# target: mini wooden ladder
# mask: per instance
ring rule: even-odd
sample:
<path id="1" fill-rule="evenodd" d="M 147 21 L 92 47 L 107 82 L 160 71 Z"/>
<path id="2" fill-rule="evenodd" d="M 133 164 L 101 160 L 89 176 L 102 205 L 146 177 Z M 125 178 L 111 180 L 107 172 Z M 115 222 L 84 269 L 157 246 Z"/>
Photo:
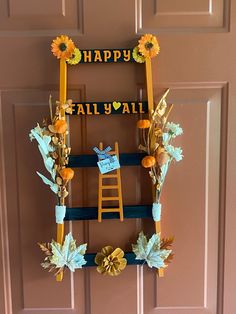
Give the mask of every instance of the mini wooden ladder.
<path id="1" fill-rule="evenodd" d="M 121 181 L 120 169 L 116 169 L 110 173 L 102 174 L 99 171 L 99 176 L 98 197 L 98 222 L 102 222 L 102 213 L 114 212 L 118 212 L 120 216 L 120 221 L 123 221 L 124 217 L 123 216 L 123 202 L 122 198 Z M 105 191 L 106 190 L 117 190 L 118 194 L 117 196 L 103 196 L 103 191 Z M 113 208 L 113 207 L 107 208 L 109 207 L 103 207 L 104 202 L 108 202 L 109 201 L 118 201 L 118 206 Z M 112 155 L 116 155 L 119 161 L 119 153 L 118 144 L 119 143 L 115 142 L 115 147 L 114 151 L 111 151 L 107 154 Z M 103 183 L 103 179 L 112 179 L 117 181 L 116 184 L 108 184 L 104 185 Z M 103 144 L 101 141 L 99 144 L 99 149 L 103 151 Z"/>

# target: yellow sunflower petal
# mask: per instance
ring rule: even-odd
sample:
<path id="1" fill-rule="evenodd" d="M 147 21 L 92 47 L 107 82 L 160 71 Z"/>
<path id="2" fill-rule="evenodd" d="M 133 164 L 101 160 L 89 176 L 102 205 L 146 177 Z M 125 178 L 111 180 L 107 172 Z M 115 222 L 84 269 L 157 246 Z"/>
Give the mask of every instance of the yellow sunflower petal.
<path id="1" fill-rule="evenodd" d="M 66 59 L 70 58 L 73 53 L 75 46 L 73 42 L 69 37 L 65 35 L 62 35 L 53 40 L 53 41 L 51 45 L 51 50 L 54 56 L 55 56 L 59 59 L 61 58 Z"/>
<path id="2" fill-rule="evenodd" d="M 137 63 L 143 63 L 145 62 L 145 58 L 139 51 L 139 49 L 137 45 L 133 50 L 132 55 L 134 59 Z"/>
<path id="3" fill-rule="evenodd" d="M 75 48 L 70 58 L 66 60 L 68 64 L 72 65 L 76 65 L 77 64 L 81 61 L 82 55 L 79 49 L 77 48 Z"/>
<path id="4" fill-rule="evenodd" d="M 145 34 L 147 35 L 142 36 L 140 40 L 139 41 L 139 46 L 138 44 L 139 51 L 144 57 L 148 57 L 152 58 L 156 56 L 159 52 L 160 51 L 160 47 L 156 37 L 154 35 L 150 34 Z"/>

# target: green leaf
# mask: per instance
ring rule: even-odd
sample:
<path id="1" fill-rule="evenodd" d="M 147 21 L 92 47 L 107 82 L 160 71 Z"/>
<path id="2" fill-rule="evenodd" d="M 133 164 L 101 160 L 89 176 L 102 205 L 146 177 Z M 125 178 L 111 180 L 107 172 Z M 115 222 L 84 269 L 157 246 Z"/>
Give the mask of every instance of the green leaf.
<path id="1" fill-rule="evenodd" d="M 145 260 L 150 268 L 154 267 L 156 268 L 160 268 L 165 267 L 165 261 L 172 251 L 172 250 L 161 249 L 161 242 L 160 235 L 158 234 L 153 234 L 151 238 L 150 238 L 148 242 L 147 239 L 143 232 L 140 232 L 136 245 L 132 245 L 133 252 L 135 253 L 136 257 L 136 259 Z"/>

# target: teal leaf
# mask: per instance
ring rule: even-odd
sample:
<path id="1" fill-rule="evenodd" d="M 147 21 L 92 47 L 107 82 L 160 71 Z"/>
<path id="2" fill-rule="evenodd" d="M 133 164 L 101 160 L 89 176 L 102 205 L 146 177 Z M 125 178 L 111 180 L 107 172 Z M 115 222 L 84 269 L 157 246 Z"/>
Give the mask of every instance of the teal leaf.
<path id="1" fill-rule="evenodd" d="M 57 267 L 55 268 L 68 267 L 73 273 L 76 269 L 80 268 L 87 263 L 84 258 L 84 254 L 85 254 L 87 248 L 87 244 L 83 244 L 77 247 L 76 248 L 76 243 L 74 239 L 73 238 L 71 233 L 70 233 L 66 235 L 65 240 L 63 246 L 58 243 L 54 241 L 51 242 L 52 254 L 50 258 L 50 263 L 55 265 Z"/>
<path id="2" fill-rule="evenodd" d="M 55 150 L 53 146 L 51 145 L 50 144 L 51 140 L 51 136 L 47 135 L 43 135 L 34 129 L 32 129 L 30 133 L 30 138 L 32 139 L 36 139 L 38 143 L 45 155 L 47 155 L 50 153 L 48 152 L 53 152 Z"/>
<path id="3" fill-rule="evenodd" d="M 50 157 L 51 156 L 46 155 L 40 145 L 38 145 L 39 150 L 43 158 L 44 163 L 45 167 L 47 170 L 51 175 L 54 180 L 53 174 L 54 170 L 54 168 L 55 160 Z"/>
<path id="4" fill-rule="evenodd" d="M 47 135 L 43 135 L 45 129 L 40 127 L 38 124 L 34 129 L 32 129 L 29 135 L 31 140 L 36 139 L 38 143 L 38 148 L 42 156 L 44 163 L 45 167 L 50 174 L 53 180 L 55 180 L 56 174 L 56 172 L 54 168 L 55 162 L 55 160 L 50 156 L 50 152 L 54 152 L 55 151 L 55 147 L 54 147 L 50 144 L 51 142 L 51 136 Z"/>
<path id="5" fill-rule="evenodd" d="M 46 159 L 48 155 L 49 154 L 45 154 L 45 150 L 43 150 L 43 148 L 39 145 L 38 144 L 38 148 L 41 155 L 43 159 Z"/>
<path id="6" fill-rule="evenodd" d="M 41 136 L 40 138 L 40 135 L 33 130 L 31 130 L 31 133 L 37 141 L 38 143 L 45 155 L 48 155 L 49 151 L 47 146 L 45 142 L 43 140 Z"/>
<path id="7" fill-rule="evenodd" d="M 170 140 L 170 136 L 169 133 L 163 133 L 162 136 L 163 143 L 164 145 L 168 144 L 169 140 Z"/>
<path id="8" fill-rule="evenodd" d="M 52 178 L 55 182 L 56 174 L 56 170 L 54 168 L 51 173 Z"/>
<path id="9" fill-rule="evenodd" d="M 165 163 L 165 164 L 160 167 L 160 171 L 161 169 L 160 174 L 158 180 L 161 186 L 162 186 L 165 180 L 168 170 L 170 163 L 170 159 L 169 161 Z"/>
<path id="10" fill-rule="evenodd" d="M 34 138 L 35 140 L 35 137 L 33 133 L 35 133 L 35 131 L 38 135 L 42 137 L 43 136 L 43 132 L 45 129 L 40 127 L 40 126 L 37 122 L 37 126 L 33 129 L 31 131 L 29 135 L 31 142 Z M 34 132 L 32 132 L 33 130 Z"/>
<path id="11" fill-rule="evenodd" d="M 55 161 L 50 157 L 49 157 L 45 159 L 44 162 L 46 168 L 51 175 L 52 173 Z"/>
<path id="12" fill-rule="evenodd" d="M 49 148 L 52 149 L 50 144 L 51 140 L 51 136 L 46 135 L 45 134 L 42 138 L 47 147 L 51 147 Z"/>
<path id="13" fill-rule="evenodd" d="M 160 235 L 158 234 L 153 234 L 151 238 L 150 238 L 148 242 L 147 239 L 143 232 L 140 232 L 137 242 L 137 244 L 131 246 L 136 256 L 136 259 L 144 260 L 148 265 L 151 269 L 152 267 L 159 268 L 165 267 L 165 261 L 172 251 L 172 250 L 161 249 L 161 242 Z"/>
<path id="14" fill-rule="evenodd" d="M 145 249 L 147 245 L 148 241 L 147 243 L 147 239 L 146 237 L 143 233 L 143 232 L 144 231 L 140 232 L 139 237 L 137 241 L 137 245 L 136 246 L 132 245 L 133 249 L 133 251 L 138 257 L 139 255 L 139 259 L 145 259 L 146 257 L 146 253 Z"/>
<path id="15" fill-rule="evenodd" d="M 157 248 L 157 249 L 160 248 L 160 238 L 157 234 L 153 234 L 151 238 L 149 240 L 146 246 L 146 250 L 145 250 L 147 255 L 149 255 L 152 250 L 152 249 Z"/>
<path id="16" fill-rule="evenodd" d="M 51 190 L 56 194 L 58 193 L 58 188 L 57 184 L 51 181 L 43 175 L 41 173 L 37 172 L 37 173 L 41 178 L 46 185 L 49 185 Z"/>

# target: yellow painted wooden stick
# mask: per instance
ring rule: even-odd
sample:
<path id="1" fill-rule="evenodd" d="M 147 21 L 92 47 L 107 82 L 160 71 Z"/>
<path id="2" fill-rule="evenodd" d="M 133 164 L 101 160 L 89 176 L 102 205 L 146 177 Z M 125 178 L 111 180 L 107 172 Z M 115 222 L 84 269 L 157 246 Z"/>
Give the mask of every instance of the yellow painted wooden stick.
<path id="1" fill-rule="evenodd" d="M 145 62 L 146 68 L 146 77 L 147 91 L 148 103 L 148 107 L 149 115 L 150 115 L 154 107 L 153 92 L 152 72 L 151 59 L 152 58 L 147 57 Z"/>
<path id="2" fill-rule="evenodd" d="M 161 233 L 161 222 L 160 221 L 156 221 L 155 224 L 155 232 L 157 233 Z"/>
<path id="3" fill-rule="evenodd" d="M 159 233 L 161 238 L 161 221 L 156 221 L 155 224 L 155 229 L 156 233 Z M 164 277 L 164 268 L 159 268 L 158 270 L 157 268 L 157 273 L 159 277 Z"/>
<path id="4" fill-rule="evenodd" d="M 146 63 L 146 75 L 147 89 L 148 105 L 149 117 L 150 117 L 152 112 L 154 109 L 153 89 L 152 73 L 151 58 L 148 58 L 147 56 L 146 60 L 145 65 Z M 155 232 L 160 234 L 161 237 L 161 222 L 159 221 L 157 222 L 155 222 Z M 164 270 L 165 269 L 161 268 L 157 270 L 157 273 L 159 277 L 163 277 L 164 275 Z M 153 193 L 155 193 L 154 190 Z"/>
<path id="5" fill-rule="evenodd" d="M 59 97 L 60 103 L 61 105 L 65 103 L 66 102 L 67 92 L 67 65 L 65 60 L 61 58 L 60 61 L 60 99 Z M 64 223 L 62 224 L 57 224 L 57 242 L 61 244 L 63 243 L 64 235 Z M 56 277 L 56 281 L 62 281 L 63 277 L 63 272 L 60 272 Z M 60 110 L 61 118 L 64 119 L 65 119 L 65 111 L 62 107 Z M 65 142 L 65 137 L 64 140 Z M 65 204 L 60 204 L 63 205 Z"/>
<path id="6" fill-rule="evenodd" d="M 155 224 L 155 232 L 160 234 L 161 237 L 161 221 L 156 221 Z M 164 277 L 164 268 L 161 268 L 157 270 L 157 273 L 159 277 Z"/>
<path id="7" fill-rule="evenodd" d="M 147 56 L 146 60 L 145 65 L 146 63 L 146 77 L 147 89 L 148 105 L 149 117 L 150 117 L 152 112 L 154 109 L 153 89 L 152 73 L 151 58 L 148 58 Z M 161 222 L 159 221 L 157 222 L 155 222 L 155 232 L 160 234 L 161 237 Z M 163 277 L 164 275 L 164 269 L 162 268 L 156 270 L 159 277 Z M 155 188 L 153 185 L 153 191 L 152 189 L 153 194 L 153 198 L 155 194 L 156 193 Z"/>
<path id="8" fill-rule="evenodd" d="M 61 244 L 62 244 L 64 236 L 64 223 L 62 224 L 57 224 L 57 242 Z M 63 277 L 63 273 L 62 271 L 56 275 L 56 281 L 60 282 L 61 280 L 62 282 Z"/>
<path id="9" fill-rule="evenodd" d="M 66 102 L 67 92 L 67 64 L 65 60 L 64 59 L 60 59 L 60 99 L 60 103 L 63 104 Z M 61 117 L 65 119 L 65 110 L 61 108 Z"/>

